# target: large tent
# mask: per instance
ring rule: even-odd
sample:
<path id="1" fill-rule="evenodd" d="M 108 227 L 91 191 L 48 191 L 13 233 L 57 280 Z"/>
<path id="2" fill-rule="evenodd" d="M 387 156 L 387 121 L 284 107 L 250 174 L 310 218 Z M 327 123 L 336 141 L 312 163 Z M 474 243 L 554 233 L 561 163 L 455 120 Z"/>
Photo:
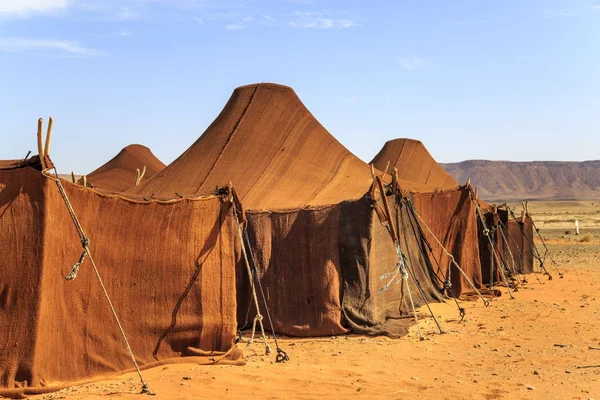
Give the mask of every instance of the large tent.
<path id="1" fill-rule="evenodd" d="M 0 265 L 0 396 L 18 396 L 49 391 L 68 385 L 131 369 L 133 365 L 95 274 L 97 268 L 139 364 L 154 365 L 160 362 L 174 362 L 181 356 L 196 356 L 199 363 L 233 362 L 241 356 L 234 344 L 236 326 L 236 284 L 234 250 L 234 222 L 231 202 L 224 195 L 159 201 L 140 201 L 67 182 L 43 172 L 40 158 L 36 156 L 27 160 L 12 162 L 0 162 L 0 241 L 2 248 Z M 84 259 L 74 280 L 65 280 L 86 244 L 91 252 Z M 89 243 L 83 243 L 66 203 L 72 208 Z"/>
<path id="2" fill-rule="evenodd" d="M 158 198 L 171 198 L 175 193 L 184 197 L 210 193 L 218 185 L 225 181 L 232 181 L 248 213 L 248 231 L 276 331 L 289 335 L 308 336 L 340 334 L 351 330 L 370 333 L 383 333 L 395 336 L 406 332 L 403 316 L 409 313 L 407 292 L 402 285 L 389 285 L 388 290 L 380 291 L 389 281 L 379 278 L 397 267 L 396 249 L 387 230 L 380 222 L 382 197 L 376 189 L 370 167 L 347 150 L 319 123 L 289 87 L 265 83 L 245 86 L 236 89 L 220 114 L 194 144 L 176 160 L 153 178 L 130 190 L 131 193 Z M 419 298 L 414 283 L 409 282 L 418 304 L 423 304 L 423 299 L 438 299 L 438 289 L 432 284 L 425 260 L 419 254 L 419 240 L 404 223 L 398 225 L 407 239 L 402 245 L 405 252 L 415 254 L 411 267 L 423 288 L 424 296 Z M 248 278 L 243 282 L 239 273 L 238 286 L 239 315 L 241 324 L 248 302 Z"/>
<path id="3" fill-rule="evenodd" d="M 455 266 L 450 266 L 450 258 L 444 249 L 451 254 L 478 290 L 482 288 L 481 266 L 479 256 L 476 213 L 471 191 L 468 185 L 462 186 L 456 181 L 439 165 L 420 141 L 411 139 L 401 138 L 387 142 L 371 162 L 377 168 L 381 170 L 396 168 L 399 178 L 412 183 L 412 187 L 400 187 L 406 192 L 416 211 L 423 221 L 424 225 L 429 228 L 424 230 L 425 235 L 432 246 L 435 271 L 439 280 L 451 283 L 452 290 L 446 294 L 462 297 L 473 293 L 472 285 Z M 438 239 L 443 246 L 436 245 Z"/>
<path id="4" fill-rule="evenodd" d="M 133 144 L 125 147 L 113 158 L 92 172 L 88 174 L 86 180 L 90 184 L 94 187 L 117 192 L 123 192 L 136 185 L 138 177 L 146 180 L 152 177 L 162 170 L 165 166 L 151 151 L 149 148 L 138 144 Z"/>

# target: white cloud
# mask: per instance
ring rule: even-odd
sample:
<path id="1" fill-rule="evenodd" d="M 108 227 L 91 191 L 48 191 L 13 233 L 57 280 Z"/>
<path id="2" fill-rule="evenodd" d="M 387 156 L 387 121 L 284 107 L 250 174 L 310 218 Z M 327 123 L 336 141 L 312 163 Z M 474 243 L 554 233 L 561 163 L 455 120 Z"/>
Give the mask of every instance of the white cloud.
<path id="1" fill-rule="evenodd" d="M 122 6 L 121 5 L 120 10 L 117 14 L 117 18 L 121 20 L 132 20 L 137 19 L 139 18 L 139 14 L 131 10 L 131 8 L 127 6 Z"/>
<path id="2" fill-rule="evenodd" d="M 0 51 L 18 53 L 38 53 L 43 52 L 55 54 L 81 57 L 86 56 L 98 55 L 98 52 L 92 49 L 85 47 L 78 42 L 66 40 L 44 39 L 18 38 L 0 38 Z"/>
<path id="3" fill-rule="evenodd" d="M 571 17 L 575 17 L 578 15 L 574 12 L 569 10 L 563 10 L 565 9 L 561 10 L 549 10 L 544 12 L 544 18 L 552 18 Z"/>
<path id="4" fill-rule="evenodd" d="M 359 99 L 357 96 L 351 96 L 345 100 L 346 103 L 352 105 L 356 105 L 358 103 Z"/>
<path id="5" fill-rule="evenodd" d="M 131 36 L 131 33 L 129 31 L 125 30 L 121 30 L 117 35 L 119 36 L 126 37 Z"/>
<path id="6" fill-rule="evenodd" d="M 0 0 L 0 14 L 9 14 L 22 15 L 34 12 L 38 13 L 54 11 L 63 8 L 67 6 L 67 0 Z"/>
<path id="7" fill-rule="evenodd" d="M 246 28 L 242 25 L 236 24 L 230 24 L 223 27 L 227 30 L 240 30 Z"/>
<path id="8" fill-rule="evenodd" d="M 288 22 L 290 26 L 296 28 L 328 29 L 337 28 L 349 28 L 354 27 L 359 25 L 354 20 L 346 19 L 336 19 L 323 17 L 315 15 L 306 14 Z"/>
<path id="9" fill-rule="evenodd" d="M 401 67 L 406 68 L 404 69 L 411 70 L 420 67 L 422 67 L 425 63 L 425 62 L 422 58 L 415 56 L 408 58 L 401 58 L 399 62 Z"/>
<path id="10" fill-rule="evenodd" d="M 196 17 L 194 18 L 193 19 L 193 20 L 200 24 L 204 24 L 204 20 L 201 18 Z"/>

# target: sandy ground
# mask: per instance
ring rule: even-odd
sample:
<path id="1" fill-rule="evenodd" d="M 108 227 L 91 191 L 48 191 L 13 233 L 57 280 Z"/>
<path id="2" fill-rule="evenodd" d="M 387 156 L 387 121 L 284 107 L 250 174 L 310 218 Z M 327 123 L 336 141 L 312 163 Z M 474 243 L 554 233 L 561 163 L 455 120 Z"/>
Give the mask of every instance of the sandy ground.
<path id="1" fill-rule="evenodd" d="M 527 287 L 515 293 L 512 301 L 505 292 L 487 308 L 480 302 L 463 302 L 468 314 L 462 323 L 453 303 L 433 305 L 434 311 L 447 334 L 437 334 L 432 318 L 422 318 L 420 325 L 427 339 L 419 342 L 414 326 L 409 336 L 396 340 L 381 337 L 345 336 L 310 339 L 283 338 L 280 345 L 291 357 L 287 364 L 276 364 L 273 356 L 265 357 L 260 342 L 245 350 L 248 365 L 242 367 L 228 366 L 170 365 L 145 371 L 144 376 L 158 399 L 216 398 L 235 399 L 250 398 L 273 399 L 346 399 L 350 398 L 417 399 L 600 399 L 600 230 L 588 224 L 579 237 L 564 234 L 577 207 L 560 217 L 559 207 L 538 208 L 529 206 L 540 218 L 539 227 L 565 277 L 561 279 L 555 269 L 548 264 L 553 281 L 539 274 L 540 284 L 533 275 L 529 275 Z M 134 373 L 38 397 L 46 399 L 118 398 L 123 399 L 148 398 L 138 394 L 140 386 Z M 590 205 L 590 214 L 580 208 L 577 215 L 594 216 L 599 207 Z M 563 218 L 562 223 L 542 221 Z M 587 233 L 589 240 L 580 241 Z"/>

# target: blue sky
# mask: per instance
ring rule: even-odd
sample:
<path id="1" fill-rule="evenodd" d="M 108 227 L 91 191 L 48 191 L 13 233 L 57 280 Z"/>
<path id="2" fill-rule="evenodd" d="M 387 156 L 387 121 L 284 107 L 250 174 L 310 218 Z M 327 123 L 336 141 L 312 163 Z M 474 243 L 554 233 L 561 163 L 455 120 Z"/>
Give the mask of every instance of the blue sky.
<path id="1" fill-rule="evenodd" d="M 386 140 L 401 136 L 421 139 L 439 162 L 473 159 L 534 160 L 577 160 L 600 159 L 600 0 L 429 1 L 187 0 L 0 0 L 0 159 L 19 158 L 35 148 L 36 118 L 51 115 L 56 119 L 51 154 L 61 173 L 86 173 L 101 165 L 129 143 L 147 144 L 166 164 L 183 152 L 217 116 L 236 86 L 264 81 L 290 85 L 324 126 L 356 155 L 369 162 Z"/>

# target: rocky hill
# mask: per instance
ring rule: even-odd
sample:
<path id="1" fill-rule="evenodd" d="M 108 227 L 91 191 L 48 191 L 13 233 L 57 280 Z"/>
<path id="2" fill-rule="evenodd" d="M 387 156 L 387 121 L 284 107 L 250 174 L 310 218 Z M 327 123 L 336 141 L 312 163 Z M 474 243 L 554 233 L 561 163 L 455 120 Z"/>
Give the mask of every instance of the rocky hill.
<path id="1" fill-rule="evenodd" d="M 600 160 L 577 162 L 557 162 L 551 161 L 517 162 L 477 160 L 469 160 L 464 162 L 442 164 L 448 173 L 461 183 L 465 183 L 467 179 L 471 179 L 471 183 L 479 188 L 480 197 L 487 200 L 521 200 L 525 199 L 564 200 L 570 199 L 589 200 L 600 199 Z"/>

